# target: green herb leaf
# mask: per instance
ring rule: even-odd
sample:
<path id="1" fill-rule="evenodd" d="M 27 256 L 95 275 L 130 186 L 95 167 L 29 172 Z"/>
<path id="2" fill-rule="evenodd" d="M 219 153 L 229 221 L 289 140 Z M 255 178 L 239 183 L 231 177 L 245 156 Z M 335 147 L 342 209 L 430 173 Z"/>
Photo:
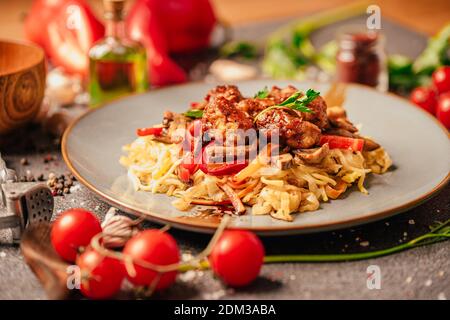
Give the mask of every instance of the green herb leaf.
<path id="1" fill-rule="evenodd" d="M 318 92 L 312 89 L 308 89 L 306 93 L 306 94 L 299 98 L 301 94 L 301 92 L 299 91 L 291 95 L 291 96 L 281 103 L 278 105 L 281 106 L 288 107 L 295 110 L 303 112 L 310 113 L 313 111 L 306 106 L 310 103 L 320 95 L 320 92 Z"/>
<path id="2" fill-rule="evenodd" d="M 267 97 L 269 94 L 269 92 L 267 87 L 268 86 L 264 87 L 265 88 L 259 91 L 255 94 L 254 98 L 257 98 L 262 99 L 267 98 Z"/>
<path id="3" fill-rule="evenodd" d="M 269 107 L 265 109 L 260 112 L 254 117 L 254 121 L 256 121 L 260 115 L 270 110 L 278 108 L 288 108 L 307 113 L 312 113 L 313 111 L 306 106 L 321 94 L 319 92 L 312 89 L 308 89 L 305 95 L 301 96 L 302 92 L 298 91 L 294 93 L 280 104 Z"/>
<path id="4" fill-rule="evenodd" d="M 308 108 L 307 107 L 307 105 L 317 98 L 320 94 L 321 93 L 312 89 L 308 89 L 305 95 L 299 99 L 296 100 L 293 109 L 295 109 L 304 112 L 311 112 L 313 111 Z M 299 110 L 305 108 L 307 108 L 310 111 L 305 111 Z"/>
<path id="5" fill-rule="evenodd" d="M 196 119 L 198 118 L 202 118 L 203 114 L 203 110 L 193 109 L 191 109 L 184 113 L 185 116 Z"/>
<path id="6" fill-rule="evenodd" d="M 301 92 L 299 91 L 297 91 L 277 106 L 288 106 L 296 102 L 296 101 L 301 94 Z"/>

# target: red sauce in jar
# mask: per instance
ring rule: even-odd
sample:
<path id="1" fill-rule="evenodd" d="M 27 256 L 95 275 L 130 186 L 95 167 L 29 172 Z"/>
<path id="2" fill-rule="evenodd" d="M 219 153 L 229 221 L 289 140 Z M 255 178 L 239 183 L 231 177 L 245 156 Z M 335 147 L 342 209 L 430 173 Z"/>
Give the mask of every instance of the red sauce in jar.
<path id="1" fill-rule="evenodd" d="M 364 84 L 382 89 L 386 88 L 388 83 L 384 79 L 386 75 L 385 55 L 382 46 L 381 36 L 375 32 L 357 32 L 353 33 L 343 33 L 339 39 L 339 50 L 336 57 L 337 63 L 336 75 L 338 81 L 345 82 L 354 82 Z"/>

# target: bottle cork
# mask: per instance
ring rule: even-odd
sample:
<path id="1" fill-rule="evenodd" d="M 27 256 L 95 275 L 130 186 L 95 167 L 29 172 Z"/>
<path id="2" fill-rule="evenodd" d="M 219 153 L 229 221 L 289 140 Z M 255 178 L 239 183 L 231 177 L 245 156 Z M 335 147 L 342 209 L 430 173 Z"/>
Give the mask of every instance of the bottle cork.
<path id="1" fill-rule="evenodd" d="M 103 2 L 105 13 L 105 17 L 106 19 L 117 20 L 123 20 L 124 10 L 126 0 L 103 0 Z"/>

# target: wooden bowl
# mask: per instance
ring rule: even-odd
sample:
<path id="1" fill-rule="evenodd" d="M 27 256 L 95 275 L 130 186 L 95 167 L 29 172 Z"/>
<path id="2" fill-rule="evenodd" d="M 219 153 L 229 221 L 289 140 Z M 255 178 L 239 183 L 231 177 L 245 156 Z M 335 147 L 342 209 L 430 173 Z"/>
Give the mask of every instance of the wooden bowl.
<path id="1" fill-rule="evenodd" d="M 44 95 L 46 70 L 44 50 L 34 45 L 9 41 L 4 41 L 0 40 L 0 134 L 10 131 L 32 120 L 37 114 L 41 105 Z"/>

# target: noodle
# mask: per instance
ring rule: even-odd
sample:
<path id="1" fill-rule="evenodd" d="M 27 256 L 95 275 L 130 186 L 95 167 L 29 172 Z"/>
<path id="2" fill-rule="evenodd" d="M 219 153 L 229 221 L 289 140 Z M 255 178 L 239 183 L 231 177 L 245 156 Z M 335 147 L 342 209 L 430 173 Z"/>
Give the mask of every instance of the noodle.
<path id="1" fill-rule="evenodd" d="M 189 187 L 175 173 L 183 159 L 179 158 L 179 147 L 174 144 L 165 144 L 142 136 L 122 149 L 128 154 L 120 158 L 120 163 L 128 168 L 128 176 L 135 190 L 139 190 L 165 194 L 178 197 L 172 204 L 179 210 L 189 210 L 192 206 L 192 202 L 197 199 L 216 201 L 224 201 L 228 197 L 217 185 L 227 183 L 234 190 L 243 203 L 252 206 L 252 214 L 257 215 L 265 215 L 270 214 L 274 218 L 286 221 L 293 221 L 292 213 L 297 212 L 313 211 L 318 209 L 321 201 L 326 201 L 337 198 L 346 191 L 348 185 L 355 183 L 361 193 L 369 193 L 364 187 L 364 180 L 368 173 L 384 173 L 392 163 L 387 153 L 381 148 L 368 152 L 355 152 L 337 149 L 332 149 L 319 165 L 310 165 L 300 164 L 284 170 L 272 166 L 258 157 L 245 168 L 235 175 L 234 179 L 206 175 L 200 170 L 192 175 L 193 186 Z"/>

